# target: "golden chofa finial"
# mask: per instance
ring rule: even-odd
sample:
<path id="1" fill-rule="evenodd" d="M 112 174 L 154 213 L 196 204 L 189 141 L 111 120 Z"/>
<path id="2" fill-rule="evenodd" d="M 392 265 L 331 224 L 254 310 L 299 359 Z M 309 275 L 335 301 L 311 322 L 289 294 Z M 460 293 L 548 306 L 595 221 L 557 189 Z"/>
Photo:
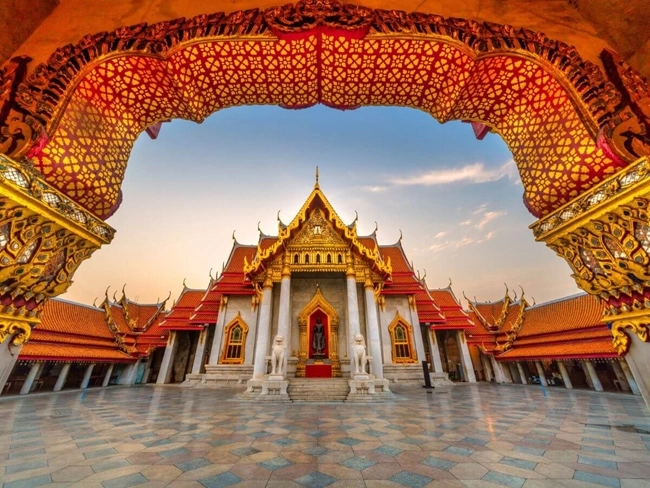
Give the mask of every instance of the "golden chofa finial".
<path id="1" fill-rule="evenodd" d="M 188 287 L 186 285 L 186 278 L 184 278 L 183 281 L 183 288 L 184 288 Z M 156 303 L 158 303 L 157 301 Z"/>
<path id="2" fill-rule="evenodd" d="M 375 228 L 372 234 L 373 234 L 373 235 L 377 233 L 378 229 L 378 224 L 376 220 L 375 223 Z"/>
<path id="3" fill-rule="evenodd" d="M 260 235 L 263 235 L 263 231 L 262 231 L 260 226 L 261 222 L 262 221 L 258 221 L 257 229 Z"/>
<path id="4" fill-rule="evenodd" d="M 233 240 L 235 244 L 237 244 L 237 240 L 235 236 L 236 230 L 233 230 L 232 236 L 232 240 Z"/>
<path id="5" fill-rule="evenodd" d="M 213 280 L 212 274 L 213 268 L 210 268 L 209 272 L 209 276 L 210 280 Z"/>
<path id="6" fill-rule="evenodd" d="M 447 288 L 451 289 L 452 287 L 452 280 L 451 278 L 447 278 L 449 279 L 449 283 Z"/>
<path id="7" fill-rule="evenodd" d="M 319 187 L 319 170 L 318 166 L 316 166 L 315 179 L 315 187 Z"/>

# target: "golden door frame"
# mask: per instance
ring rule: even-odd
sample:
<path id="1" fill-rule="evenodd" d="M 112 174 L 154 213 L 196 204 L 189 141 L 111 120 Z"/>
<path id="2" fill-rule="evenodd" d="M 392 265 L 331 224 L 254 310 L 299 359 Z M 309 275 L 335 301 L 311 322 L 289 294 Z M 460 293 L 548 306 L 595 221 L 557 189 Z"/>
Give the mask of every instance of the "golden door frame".
<path id="1" fill-rule="evenodd" d="M 318 310 L 320 310 L 328 316 L 329 323 L 328 326 L 329 331 L 328 340 L 329 355 L 332 366 L 332 377 L 341 377 L 340 361 L 338 351 L 338 336 L 339 318 L 338 314 L 331 304 L 324 298 L 318 286 L 315 295 L 303 309 L 298 316 L 299 330 L 299 348 L 298 361 L 296 369 L 296 377 L 305 377 L 305 372 L 306 362 L 309 355 L 309 336 L 308 329 L 309 319 L 312 314 Z"/>

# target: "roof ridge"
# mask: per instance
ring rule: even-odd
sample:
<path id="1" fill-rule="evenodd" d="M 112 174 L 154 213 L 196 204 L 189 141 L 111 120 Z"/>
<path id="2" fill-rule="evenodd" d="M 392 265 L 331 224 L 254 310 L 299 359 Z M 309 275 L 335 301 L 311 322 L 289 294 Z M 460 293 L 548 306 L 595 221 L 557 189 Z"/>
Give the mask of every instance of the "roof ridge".
<path id="1" fill-rule="evenodd" d="M 566 301 L 584 296 L 589 296 L 589 294 L 585 292 L 580 292 L 575 294 L 559 298 L 546 302 L 527 307 L 529 311 L 536 308 Z"/>
<path id="2" fill-rule="evenodd" d="M 78 306 L 96 311 L 103 312 L 103 309 L 92 305 L 89 305 L 77 302 L 59 297 L 56 297 L 51 300 Z"/>

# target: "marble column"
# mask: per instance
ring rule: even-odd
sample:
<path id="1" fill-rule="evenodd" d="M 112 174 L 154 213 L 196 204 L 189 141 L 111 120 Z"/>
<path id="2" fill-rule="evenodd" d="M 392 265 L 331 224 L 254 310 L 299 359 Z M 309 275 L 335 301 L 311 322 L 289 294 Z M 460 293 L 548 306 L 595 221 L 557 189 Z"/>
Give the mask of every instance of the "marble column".
<path id="1" fill-rule="evenodd" d="M 381 345 L 377 307 L 375 300 L 373 283 L 368 272 L 364 285 L 365 292 L 366 314 L 366 326 L 368 337 L 369 354 L 372 358 L 371 369 L 371 373 L 378 379 L 383 379 L 383 372 L 382 349 Z"/>
<path id="2" fill-rule="evenodd" d="M 82 390 L 87 388 L 94 368 L 94 364 L 89 364 L 86 369 L 80 388 Z"/>
<path id="3" fill-rule="evenodd" d="M 541 385 L 546 386 L 548 385 L 546 379 L 545 372 L 542 363 L 539 361 L 535 361 L 536 368 L 537 370 Z"/>
<path id="4" fill-rule="evenodd" d="M 433 371 L 436 373 L 442 373 L 444 372 L 442 364 L 438 341 L 437 338 L 436 331 L 429 328 L 428 331 L 428 337 L 431 354 L 433 365 Z"/>
<path id="5" fill-rule="evenodd" d="M 626 392 L 630 391 L 630 388 L 624 373 L 618 360 L 611 360 L 611 365 L 616 377 L 619 386 L 621 390 Z"/>
<path id="6" fill-rule="evenodd" d="M 347 336 L 348 342 L 348 357 L 351 361 L 354 356 L 353 345 L 355 335 L 360 334 L 360 322 L 357 291 L 356 274 L 352 259 L 352 255 L 348 251 L 346 258 L 347 267 L 346 274 L 347 296 L 347 316 L 348 332 Z M 350 370 L 350 376 L 354 377 L 354 369 L 351 363 Z"/>
<path id="7" fill-rule="evenodd" d="M 257 331 L 257 338 L 254 359 L 253 380 L 261 380 L 266 373 L 267 366 L 266 359 L 269 352 L 269 343 L 271 324 L 271 312 L 273 297 L 273 284 L 270 270 L 267 274 L 263 284 L 263 293 L 259 311 L 259 315 Z"/>
<path id="8" fill-rule="evenodd" d="M 145 368 L 142 379 L 142 384 L 147 384 L 149 380 L 149 378 L 151 374 L 154 355 L 153 350 L 149 355 L 147 359 L 147 361 L 145 365 Z"/>
<path id="9" fill-rule="evenodd" d="M 481 356 L 481 362 L 483 366 L 483 369 L 486 383 L 487 382 L 491 382 L 493 376 L 491 370 L 490 364 L 488 359 L 486 355 L 481 353 L 480 358 Z"/>
<path id="10" fill-rule="evenodd" d="M 164 384 L 169 382 L 171 378 L 176 351 L 178 346 L 177 331 L 170 330 L 167 344 L 161 364 L 160 370 L 157 379 L 156 384 Z"/>
<path id="11" fill-rule="evenodd" d="M 508 365 L 508 369 L 513 383 L 522 381 L 519 378 L 517 369 L 513 362 L 509 362 Z"/>
<path id="12" fill-rule="evenodd" d="M 282 367 L 283 376 L 286 378 L 288 360 L 292 352 L 291 327 L 291 282 L 290 259 L 289 253 L 285 253 L 280 286 L 280 293 L 278 317 L 278 334 L 284 338 L 285 350 L 285 354 L 284 363 Z"/>
<path id="13" fill-rule="evenodd" d="M 489 359 L 491 363 L 495 376 L 495 381 L 498 383 L 505 383 L 506 381 L 504 373 L 501 367 L 501 364 L 497 362 L 493 355 L 489 355 Z"/>
<path id="14" fill-rule="evenodd" d="M 590 360 L 585 360 L 584 363 L 586 367 L 586 370 L 590 377 L 593 385 L 594 390 L 600 392 L 604 391 L 601 383 L 594 366 Z"/>
<path id="15" fill-rule="evenodd" d="M 224 328 L 226 324 L 227 306 L 227 302 L 223 302 L 220 305 L 220 311 L 215 326 L 215 332 L 213 338 L 209 360 L 208 364 L 213 365 L 218 365 L 221 352 L 221 348 L 224 335 Z"/>
<path id="16" fill-rule="evenodd" d="M 11 335 L 5 338 L 4 346 L 0 348 L 0 395 L 4 390 L 5 386 L 18 359 L 22 346 L 9 345 L 16 335 Z"/>
<path id="17" fill-rule="evenodd" d="M 113 371 L 114 365 L 112 362 L 111 364 L 109 364 L 107 369 L 102 383 L 102 387 L 106 387 L 109 384 L 111 377 Z"/>
<path id="18" fill-rule="evenodd" d="M 41 363 L 33 363 L 19 393 L 22 395 L 28 394 L 30 391 L 37 374 L 41 366 Z"/>
<path id="19" fill-rule="evenodd" d="M 620 361 L 620 365 L 623 372 L 633 394 L 636 395 L 642 395 L 638 385 L 626 360 L 624 359 Z"/>
<path id="20" fill-rule="evenodd" d="M 559 371 L 561 375 L 566 388 L 568 389 L 572 389 L 573 387 L 570 377 L 565 364 L 561 361 L 557 361 Z"/>
<path id="21" fill-rule="evenodd" d="M 193 363 L 191 373 L 194 374 L 200 374 L 203 366 L 204 357 L 206 344 L 207 343 L 208 327 L 204 327 L 200 332 Z M 145 379 L 146 377 L 146 371 L 145 373 Z"/>
<path id="22" fill-rule="evenodd" d="M 520 376 L 520 380 L 522 384 L 528 384 L 528 379 L 526 376 L 525 372 L 521 363 L 517 361 L 516 365 Z"/>
<path id="23" fill-rule="evenodd" d="M 64 386 L 67 379 L 68 374 L 72 364 L 68 362 L 63 365 L 53 389 L 54 392 L 61 391 Z"/>
<path id="24" fill-rule="evenodd" d="M 464 330 L 457 330 L 457 341 L 460 353 L 462 366 L 463 366 L 467 380 L 471 383 L 476 383 L 476 378 L 471 357 L 466 340 L 464 334 Z"/>

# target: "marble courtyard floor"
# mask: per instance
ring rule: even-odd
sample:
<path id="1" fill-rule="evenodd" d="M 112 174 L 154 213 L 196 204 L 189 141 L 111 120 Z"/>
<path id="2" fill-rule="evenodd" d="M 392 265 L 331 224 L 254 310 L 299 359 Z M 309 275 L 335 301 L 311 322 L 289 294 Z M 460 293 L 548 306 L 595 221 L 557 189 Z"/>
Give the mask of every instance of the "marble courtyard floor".
<path id="1" fill-rule="evenodd" d="M 163 487 L 223 487 L 231 485 L 253 487 L 351 487 L 498 486 L 521 487 L 583 486 L 650 487 L 650 417 L 640 397 L 549 388 L 546 398 L 538 386 L 458 385 L 449 393 L 429 393 L 418 387 L 396 389 L 396 400 L 385 404 L 254 404 L 237 402 L 232 391 L 156 386 L 89 390 L 84 398 L 78 391 L 0 399 L 0 478 L 5 488 L 29 487 L 47 485 L 115 488 L 134 486 Z"/>

